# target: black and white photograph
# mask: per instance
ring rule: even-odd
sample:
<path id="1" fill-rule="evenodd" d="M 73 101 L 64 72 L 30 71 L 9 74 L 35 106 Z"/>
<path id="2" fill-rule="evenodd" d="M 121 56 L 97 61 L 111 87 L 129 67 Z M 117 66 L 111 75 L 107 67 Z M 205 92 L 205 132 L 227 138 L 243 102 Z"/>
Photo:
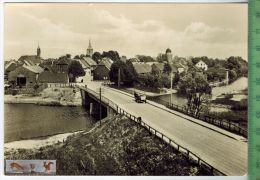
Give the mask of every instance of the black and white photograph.
<path id="1" fill-rule="evenodd" d="M 8 176 L 42 175 L 61 176 L 65 175 L 84 176 L 243 176 L 247 174 L 248 146 L 248 3 L 122 3 L 118 2 L 108 3 L 87 2 L 73 3 L 37 3 L 29 2 L 25 3 L 5 2 L 4 7 L 3 38 L 4 98 L 4 173 Z"/>

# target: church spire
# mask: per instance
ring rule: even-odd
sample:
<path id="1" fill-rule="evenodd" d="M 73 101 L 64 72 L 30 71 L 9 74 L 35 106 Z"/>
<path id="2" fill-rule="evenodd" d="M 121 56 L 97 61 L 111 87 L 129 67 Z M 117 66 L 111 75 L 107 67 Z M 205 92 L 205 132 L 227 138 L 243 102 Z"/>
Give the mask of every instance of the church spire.
<path id="1" fill-rule="evenodd" d="M 87 56 L 88 56 L 92 57 L 93 53 L 93 49 L 91 43 L 91 39 L 89 39 L 89 44 L 87 50 Z"/>
<path id="2" fill-rule="evenodd" d="M 89 44 L 88 49 L 92 49 L 91 40 L 90 38 L 89 40 Z"/>
<path id="3" fill-rule="evenodd" d="M 40 58 L 41 52 L 40 45 L 39 47 L 39 43 L 38 41 L 37 53 L 37 57 Z"/>

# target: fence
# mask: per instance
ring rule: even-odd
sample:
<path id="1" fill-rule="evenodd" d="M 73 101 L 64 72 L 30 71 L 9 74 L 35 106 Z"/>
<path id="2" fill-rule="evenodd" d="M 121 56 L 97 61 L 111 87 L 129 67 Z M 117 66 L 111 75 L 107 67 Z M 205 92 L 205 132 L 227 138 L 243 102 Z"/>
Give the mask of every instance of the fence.
<path id="1" fill-rule="evenodd" d="M 10 88 L 12 87 L 5 89 L 5 94 L 10 94 L 14 95 L 19 94 L 35 94 L 45 89 L 46 87 L 47 89 L 47 84 L 43 83 L 45 84 L 39 84 L 39 87 L 36 89 L 34 89 L 33 85 L 30 85 L 30 84 L 24 87 L 18 88 L 20 87 L 14 88 Z"/>
<path id="2" fill-rule="evenodd" d="M 74 87 L 78 85 L 75 83 L 47 83 L 48 87 Z"/>
<path id="3" fill-rule="evenodd" d="M 184 106 L 180 106 L 176 104 L 171 103 L 163 100 L 157 100 L 155 101 L 171 109 L 182 113 L 195 118 L 206 122 L 217 126 L 230 131 L 244 136 L 247 137 L 248 133 L 247 130 L 234 123 L 229 120 L 223 119 L 219 119 L 215 117 L 213 117 L 209 115 L 205 115 L 201 113 L 197 115 L 194 114 L 188 111 Z M 153 97 L 149 97 L 149 99 L 153 101 Z"/>
<path id="4" fill-rule="evenodd" d="M 164 134 L 151 127 L 151 126 L 146 123 L 139 117 L 132 115 L 121 108 L 119 107 L 117 107 L 117 113 L 125 116 L 139 124 L 147 130 L 156 136 L 161 139 L 166 143 L 178 151 L 183 153 L 188 159 L 192 161 L 192 160 L 196 163 L 202 168 L 203 168 L 208 171 L 209 171 L 214 175 L 226 175 L 220 171 L 212 166 L 195 154 L 191 152 L 191 151 L 177 143 L 173 140 Z"/>
<path id="5" fill-rule="evenodd" d="M 101 98 L 102 102 L 108 105 L 115 110 L 117 114 L 123 115 L 134 121 L 156 136 L 161 139 L 170 146 L 178 151 L 183 153 L 190 161 L 194 161 L 196 163 L 202 168 L 210 172 L 214 175 L 227 175 L 212 166 L 205 161 L 197 155 L 192 152 L 186 148 L 182 146 L 164 134 L 151 127 L 151 126 L 144 122 L 141 117 L 137 117 L 129 113 L 123 109 L 118 106 L 117 104 L 105 97 L 101 95 Z M 81 87 L 81 89 L 83 89 L 97 98 L 100 99 L 100 94 L 86 87 L 84 88 Z"/>
<path id="6" fill-rule="evenodd" d="M 220 82 L 214 82 L 208 84 L 212 87 L 217 87 L 227 85 L 228 81 L 226 80 L 224 80 Z"/>

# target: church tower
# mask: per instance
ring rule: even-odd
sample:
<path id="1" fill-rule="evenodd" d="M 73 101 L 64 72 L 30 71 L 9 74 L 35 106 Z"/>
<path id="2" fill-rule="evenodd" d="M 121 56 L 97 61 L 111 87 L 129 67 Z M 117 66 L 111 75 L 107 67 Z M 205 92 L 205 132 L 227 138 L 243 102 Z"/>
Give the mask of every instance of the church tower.
<path id="1" fill-rule="evenodd" d="M 170 49 L 168 49 L 170 48 L 166 49 L 166 57 L 168 62 L 171 63 L 173 59 L 172 57 L 172 53 Z"/>
<path id="2" fill-rule="evenodd" d="M 41 50 L 38 43 L 37 53 L 37 57 L 40 58 L 41 52 Z"/>
<path id="3" fill-rule="evenodd" d="M 93 49 L 91 45 L 91 41 L 89 39 L 89 45 L 87 49 L 87 55 L 91 57 L 92 57 L 93 53 Z"/>

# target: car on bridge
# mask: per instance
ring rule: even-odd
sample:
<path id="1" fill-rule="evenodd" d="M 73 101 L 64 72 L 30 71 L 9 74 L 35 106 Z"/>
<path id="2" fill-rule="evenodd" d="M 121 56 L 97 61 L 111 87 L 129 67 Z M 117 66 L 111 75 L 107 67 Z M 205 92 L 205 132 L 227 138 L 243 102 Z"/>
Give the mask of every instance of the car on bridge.
<path id="1" fill-rule="evenodd" d="M 134 93 L 135 100 L 137 103 L 141 103 L 145 102 L 146 104 L 146 95 L 144 94 L 139 93 L 135 92 Z"/>

